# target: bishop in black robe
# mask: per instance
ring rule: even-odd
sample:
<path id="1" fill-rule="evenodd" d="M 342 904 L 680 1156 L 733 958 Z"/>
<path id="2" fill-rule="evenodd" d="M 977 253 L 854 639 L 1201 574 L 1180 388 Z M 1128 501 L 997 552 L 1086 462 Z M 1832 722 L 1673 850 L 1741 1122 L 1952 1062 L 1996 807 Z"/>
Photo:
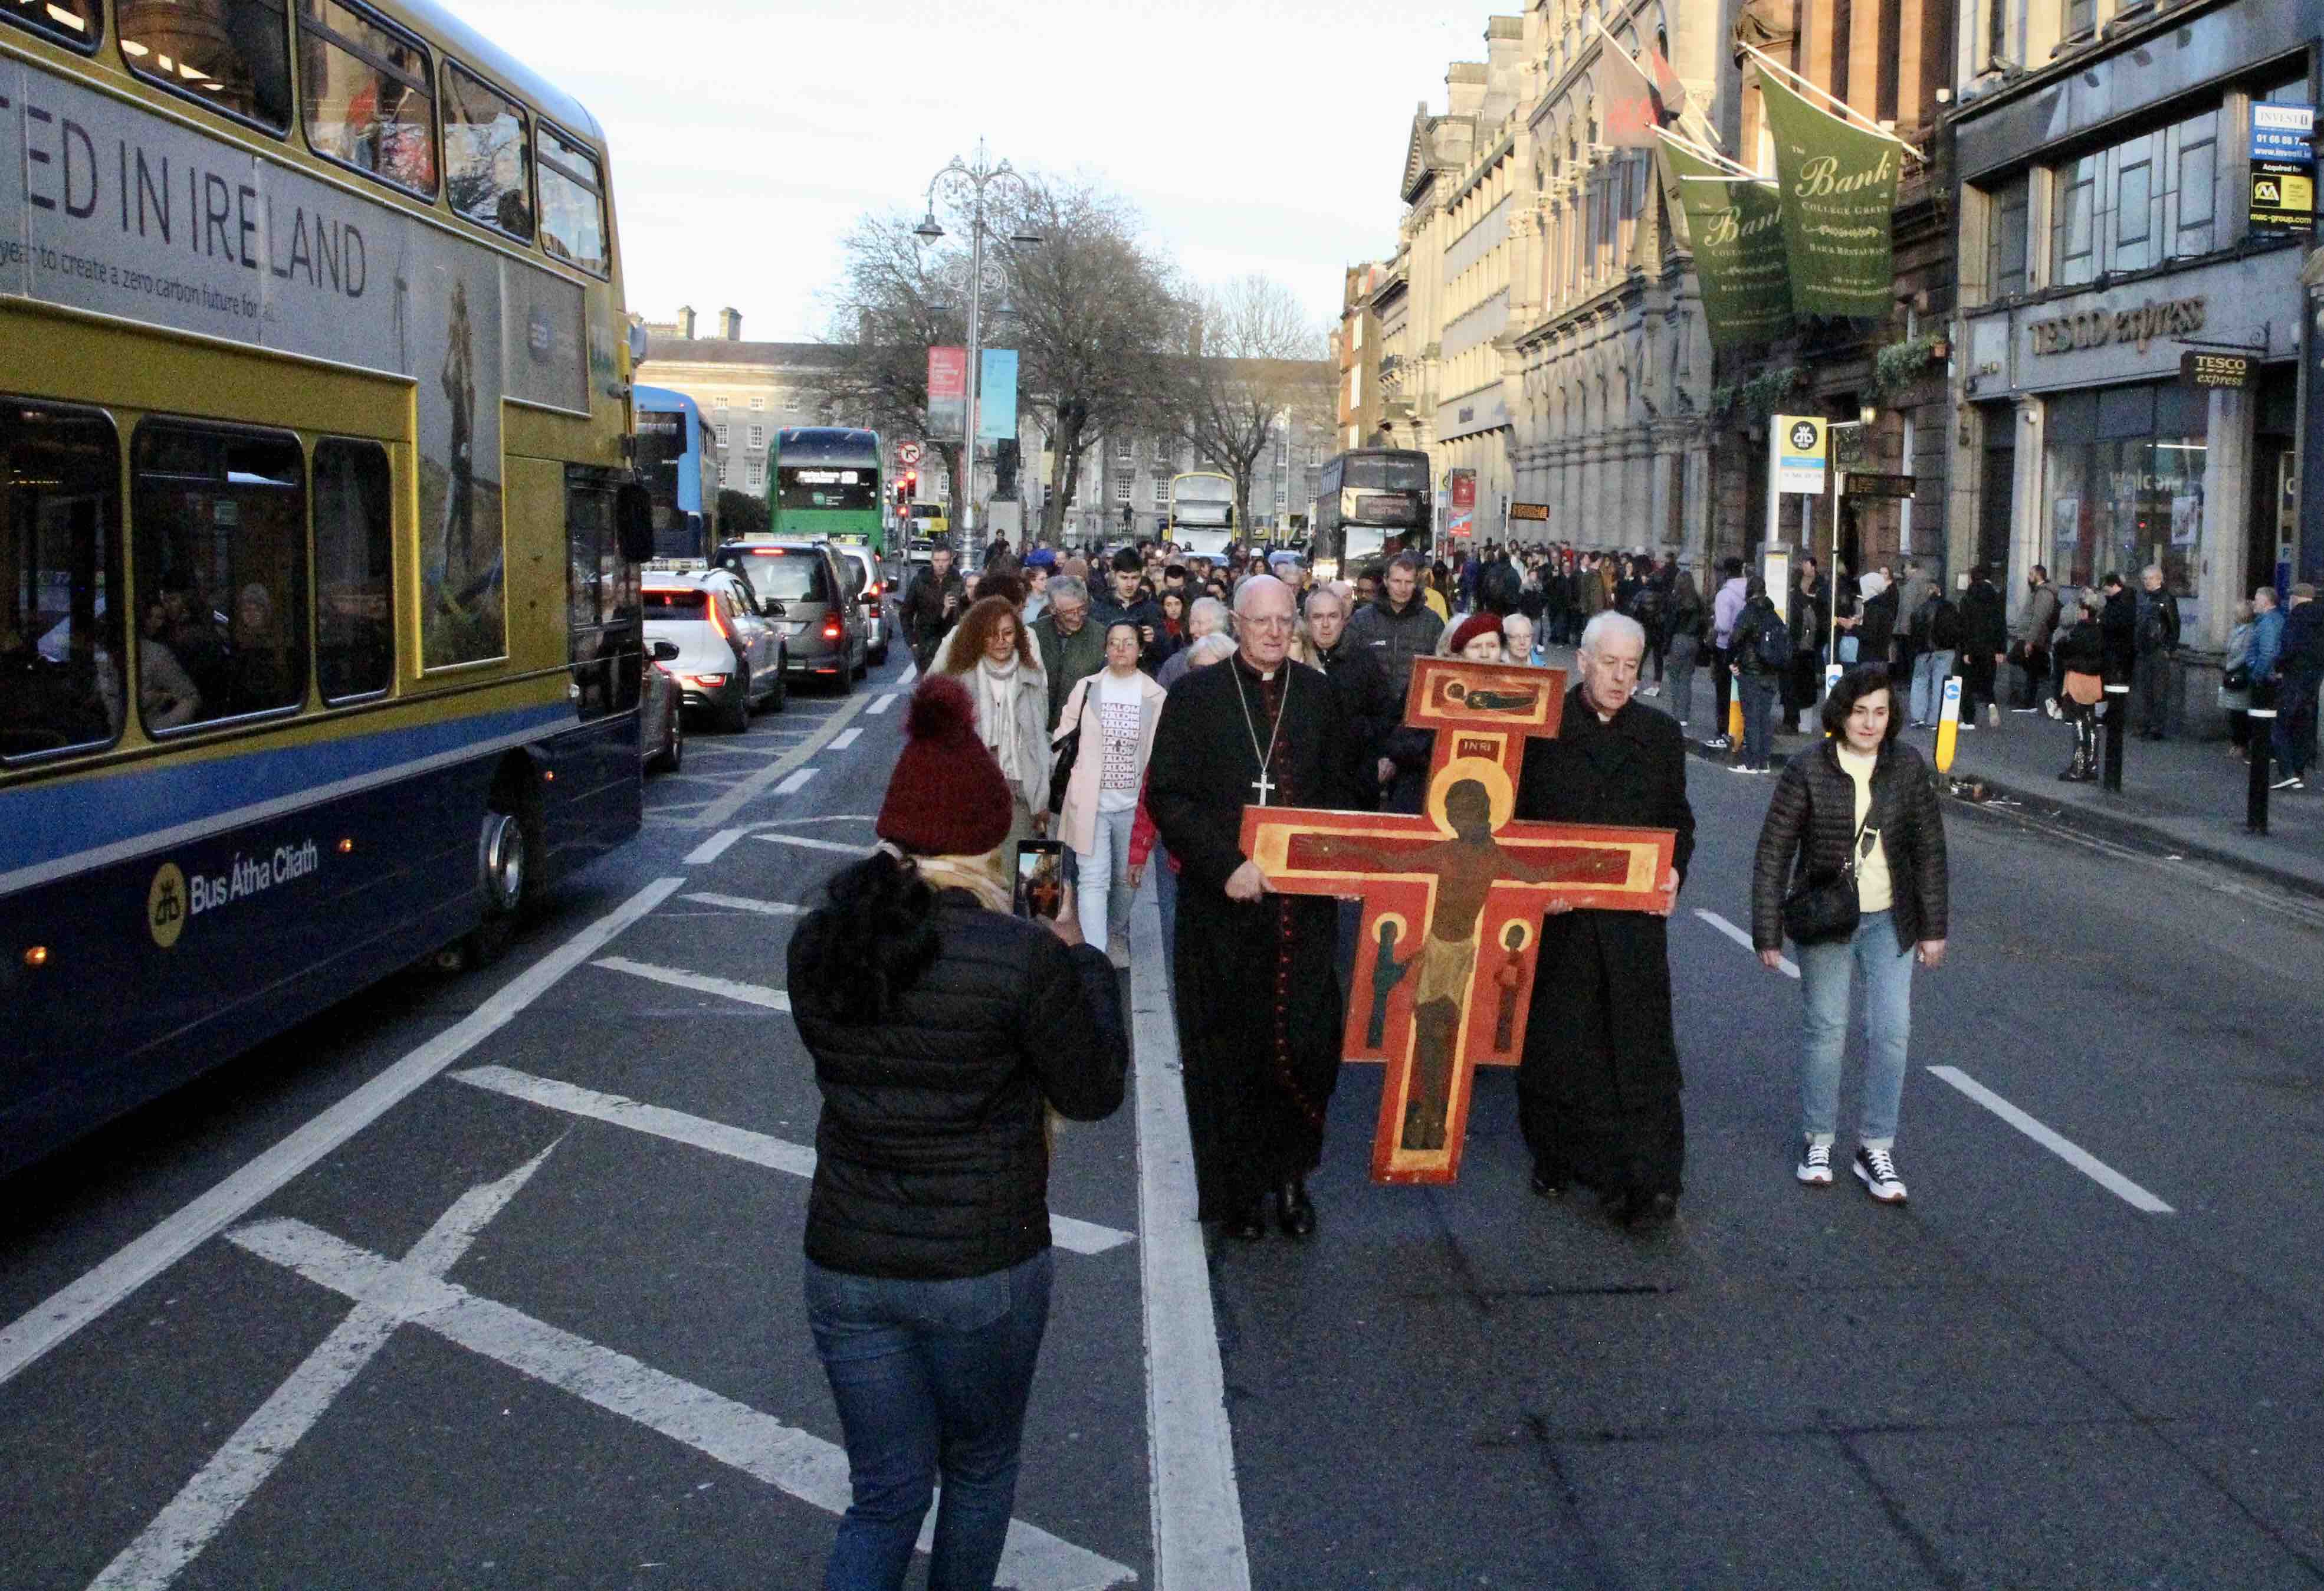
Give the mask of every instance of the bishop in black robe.
<path id="1" fill-rule="evenodd" d="M 1534 1157 L 1536 1189 L 1548 1193 L 1572 1181 L 1594 1189 L 1619 1219 L 1668 1215 L 1683 1190 L 1684 1136 L 1665 919 L 1647 912 L 1585 910 L 1545 916 L 1517 1084 L 1522 1129 Z M 1558 737 L 1530 743 L 1514 809 L 1519 819 L 1582 824 L 1635 826 L 1674 829 L 1674 869 L 1683 880 L 1693 847 L 1694 821 L 1685 791 L 1685 743 L 1674 719 L 1629 699 L 1603 722 L 1589 699 L 1586 683 L 1568 692 Z"/>
<path id="2" fill-rule="evenodd" d="M 1354 764 L 1365 750 L 1345 724 L 1340 698 L 1323 672 L 1284 660 L 1265 670 L 1251 663 L 1247 649 L 1220 664 L 1192 671 L 1174 685 L 1161 715 L 1149 766 L 1147 802 L 1162 840 L 1181 866 L 1173 960 L 1184 1082 L 1202 1220 L 1228 1222 L 1242 1235 L 1258 1235 L 1268 1194 L 1277 1194 L 1285 1229 L 1297 1231 L 1296 1207 L 1307 1206 L 1303 1178 L 1319 1164 L 1325 1111 L 1338 1076 L 1345 1008 L 1334 956 L 1338 911 L 1332 899 L 1268 894 L 1248 903 L 1229 898 L 1225 885 L 1247 859 L 1240 846 L 1244 807 L 1259 799 L 1262 756 L 1279 712 L 1281 728 L 1265 764 L 1265 805 L 1346 809 L 1360 805 Z"/>

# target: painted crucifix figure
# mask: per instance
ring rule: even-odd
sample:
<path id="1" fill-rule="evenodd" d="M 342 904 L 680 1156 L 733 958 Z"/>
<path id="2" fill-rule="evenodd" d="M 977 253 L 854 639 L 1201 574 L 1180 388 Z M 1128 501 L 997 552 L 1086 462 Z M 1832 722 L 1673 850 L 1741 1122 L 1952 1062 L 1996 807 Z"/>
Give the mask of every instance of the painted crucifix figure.
<path id="1" fill-rule="evenodd" d="M 1389 1064 L 1374 1145 L 1373 1179 L 1387 1182 L 1449 1182 L 1457 1177 L 1474 1066 L 1517 1064 L 1542 916 L 1585 907 L 1669 912 L 1670 831 L 1511 822 L 1515 784 L 1527 738 L 1555 735 L 1564 694 L 1562 671 L 1429 658 L 1416 663 L 1406 722 L 1436 732 L 1427 803 L 1421 817 L 1248 807 L 1241 845 L 1276 893 L 1362 896 L 1365 905 L 1343 1051 L 1349 1059 Z"/>

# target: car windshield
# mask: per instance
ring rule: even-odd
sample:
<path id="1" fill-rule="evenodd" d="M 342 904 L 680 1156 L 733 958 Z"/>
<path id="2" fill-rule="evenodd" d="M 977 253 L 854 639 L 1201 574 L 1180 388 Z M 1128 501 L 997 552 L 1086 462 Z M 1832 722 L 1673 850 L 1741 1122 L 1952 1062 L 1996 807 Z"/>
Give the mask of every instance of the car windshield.
<path id="1" fill-rule="evenodd" d="M 761 597 L 785 601 L 828 602 L 833 598 L 823 557 L 809 549 L 753 549 L 742 567 L 747 579 Z"/>

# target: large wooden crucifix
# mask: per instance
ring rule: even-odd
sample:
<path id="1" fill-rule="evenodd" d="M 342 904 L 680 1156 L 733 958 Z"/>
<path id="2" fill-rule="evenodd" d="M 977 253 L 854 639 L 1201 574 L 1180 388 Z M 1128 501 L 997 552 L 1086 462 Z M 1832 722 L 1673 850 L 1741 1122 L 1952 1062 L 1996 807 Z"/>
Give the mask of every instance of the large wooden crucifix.
<path id="1" fill-rule="evenodd" d="M 1578 907 L 1670 913 L 1675 894 L 1668 886 L 1675 837 L 1670 830 L 1511 821 L 1526 744 L 1557 734 L 1566 689 L 1563 671 L 1425 657 L 1415 663 L 1404 721 L 1435 732 L 1428 792 L 1422 816 L 1246 806 L 1240 844 L 1277 893 L 1362 897 L 1363 910 L 1342 1053 L 1348 1059 L 1388 1062 L 1371 1167 L 1376 1182 L 1442 1183 L 1456 1179 L 1476 1065 L 1517 1065 L 1522 1051 L 1544 909 L 1560 899 Z"/>

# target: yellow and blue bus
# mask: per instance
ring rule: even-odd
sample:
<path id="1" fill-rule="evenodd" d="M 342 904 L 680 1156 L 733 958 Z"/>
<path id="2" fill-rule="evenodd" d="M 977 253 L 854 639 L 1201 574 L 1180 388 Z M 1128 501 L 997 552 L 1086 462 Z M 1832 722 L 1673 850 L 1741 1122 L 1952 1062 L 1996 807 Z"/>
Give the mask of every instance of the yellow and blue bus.
<path id="1" fill-rule="evenodd" d="M 693 398 L 671 389 L 639 384 L 632 392 L 637 430 L 637 467 L 651 500 L 654 540 L 652 566 L 659 569 L 706 568 L 717 541 L 716 513 L 719 464 L 715 434 Z"/>
<path id="2" fill-rule="evenodd" d="M 878 556 L 884 552 L 886 508 L 881 486 L 884 458 L 879 433 L 869 429 L 834 427 L 788 427 L 779 429 L 770 451 L 768 493 L 771 538 L 844 541 L 865 544 Z"/>
<path id="3" fill-rule="evenodd" d="M 636 560 L 647 551 L 648 507 L 628 460 L 630 360 L 604 138 L 583 106 L 425 0 L 211 0 L 182 5 L 0 2 L 0 1170 L 21 1164 L 420 957 L 489 961 L 541 889 L 639 830 L 641 638 Z"/>
<path id="4" fill-rule="evenodd" d="M 1236 510 L 1234 481 L 1231 476 L 1214 472 L 1190 472 L 1173 476 L 1169 487 L 1167 536 L 1181 551 L 1214 559 L 1223 556 L 1235 535 Z"/>

